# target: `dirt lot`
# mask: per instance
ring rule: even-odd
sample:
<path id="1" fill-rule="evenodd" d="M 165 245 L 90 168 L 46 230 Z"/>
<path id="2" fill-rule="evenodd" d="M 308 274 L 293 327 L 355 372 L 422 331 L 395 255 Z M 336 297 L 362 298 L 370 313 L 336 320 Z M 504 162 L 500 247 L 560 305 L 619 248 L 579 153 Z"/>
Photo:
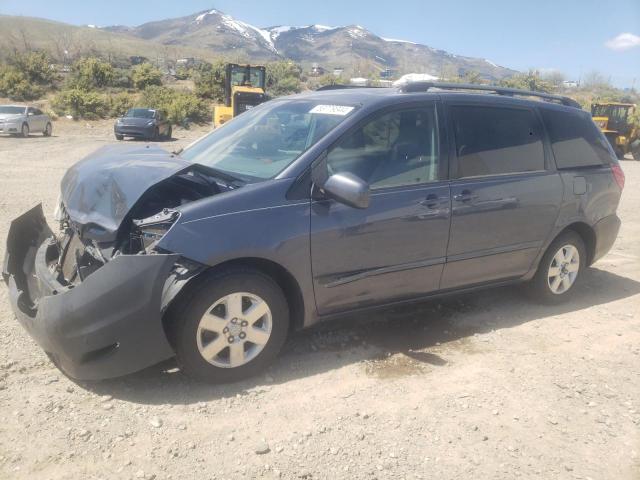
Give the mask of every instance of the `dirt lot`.
<path id="1" fill-rule="evenodd" d="M 567 306 L 545 307 L 527 302 L 517 288 L 503 288 L 385 312 L 368 319 L 355 318 L 294 335 L 274 367 L 264 376 L 238 384 L 219 386 L 201 385 L 184 377 L 171 361 L 123 379 L 91 384 L 75 384 L 60 374 L 14 319 L 8 304 L 6 288 L 0 287 L 0 477 L 10 479 L 219 479 L 236 478 L 377 479 L 513 478 L 621 480 L 640 477 L 640 162 L 624 161 L 627 183 L 620 212 L 624 224 L 614 250 L 587 272 L 579 293 Z M 114 141 L 108 122 L 89 124 L 57 121 L 53 138 L 0 138 L 0 254 L 4 255 L 4 239 L 11 219 L 42 200 L 46 211 L 52 213 L 60 179 L 67 167 L 96 148 Z M 174 132 L 177 139 L 166 146 L 184 145 L 204 130 Z"/>

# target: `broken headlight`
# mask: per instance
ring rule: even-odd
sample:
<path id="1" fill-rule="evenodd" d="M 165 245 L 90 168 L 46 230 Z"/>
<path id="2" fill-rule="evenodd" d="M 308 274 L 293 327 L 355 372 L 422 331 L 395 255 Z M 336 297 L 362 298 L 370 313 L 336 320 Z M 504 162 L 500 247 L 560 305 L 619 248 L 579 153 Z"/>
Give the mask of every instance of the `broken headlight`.
<path id="1" fill-rule="evenodd" d="M 162 211 L 148 218 L 137 220 L 133 220 L 134 230 L 131 240 L 139 243 L 138 247 L 142 250 L 148 251 L 154 247 L 162 238 L 175 222 L 180 215 L 177 211 L 169 209 L 163 209 Z"/>

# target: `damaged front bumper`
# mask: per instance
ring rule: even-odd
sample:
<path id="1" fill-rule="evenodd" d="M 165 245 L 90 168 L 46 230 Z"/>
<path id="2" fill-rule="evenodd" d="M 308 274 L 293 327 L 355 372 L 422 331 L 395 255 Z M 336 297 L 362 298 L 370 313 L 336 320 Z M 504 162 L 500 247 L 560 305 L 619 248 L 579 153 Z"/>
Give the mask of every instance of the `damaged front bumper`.
<path id="1" fill-rule="evenodd" d="M 77 285 L 63 285 L 51 269 L 52 262 L 59 254 L 59 247 L 43 216 L 42 209 L 39 205 L 13 221 L 10 228 L 3 268 L 3 277 L 8 286 L 11 305 L 18 320 L 65 374 L 80 380 L 94 380 L 115 377 L 134 372 L 174 356 L 174 352 L 166 337 L 162 322 L 162 313 L 167 304 L 166 291 L 176 290 L 168 282 L 179 256 L 174 254 L 117 255 Z"/>

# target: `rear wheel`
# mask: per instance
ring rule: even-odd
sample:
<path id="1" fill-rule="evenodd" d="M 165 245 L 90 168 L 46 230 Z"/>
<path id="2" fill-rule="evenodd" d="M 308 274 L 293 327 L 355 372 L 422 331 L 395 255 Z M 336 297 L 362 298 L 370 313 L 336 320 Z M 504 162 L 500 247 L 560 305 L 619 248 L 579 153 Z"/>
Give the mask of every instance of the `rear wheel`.
<path id="1" fill-rule="evenodd" d="M 169 127 L 166 134 L 165 139 L 167 140 L 171 140 L 172 138 L 172 126 L 169 126 Z"/>
<path id="2" fill-rule="evenodd" d="M 157 128 L 155 128 L 152 134 L 151 140 L 154 141 L 158 141 L 159 139 L 159 129 Z"/>
<path id="3" fill-rule="evenodd" d="M 44 136 L 48 137 L 52 135 L 52 127 L 51 123 L 48 122 L 43 133 Z"/>
<path id="4" fill-rule="evenodd" d="M 528 286 L 529 290 L 533 297 L 545 303 L 560 303 L 567 300 L 575 291 L 575 285 L 578 281 L 586 265 L 586 249 L 582 239 L 575 231 L 567 231 L 556 238 L 546 251 L 539 265 L 538 270 Z"/>
<path id="5" fill-rule="evenodd" d="M 124 136 L 123 135 L 115 134 L 115 138 L 120 141 L 123 140 Z"/>
<path id="6" fill-rule="evenodd" d="M 29 127 L 27 123 L 24 123 L 22 126 L 21 131 L 21 135 L 23 138 L 27 138 L 28 137 L 30 132 Z"/>
<path id="7" fill-rule="evenodd" d="M 194 287 L 173 311 L 168 330 L 176 351 L 178 363 L 186 374 L 205 381 L 216 382 L 236 381 L 254 375 L 266 367 L 276 357 L 286 338 L 289 324 L 289 310 L 284 294 L 275 281 L 255 269 L 235 268 L 212 275 Z"/>

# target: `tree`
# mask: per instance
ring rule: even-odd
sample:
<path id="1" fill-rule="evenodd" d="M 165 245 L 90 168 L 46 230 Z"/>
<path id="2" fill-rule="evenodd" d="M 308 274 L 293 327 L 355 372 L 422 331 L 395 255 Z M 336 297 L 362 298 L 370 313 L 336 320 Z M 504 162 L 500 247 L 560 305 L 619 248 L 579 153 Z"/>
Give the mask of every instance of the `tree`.
<path id="1" fill-rule="evenodd" d="M 88 90 L 107 87 L 112 85 L 115 77 L 114 69 L 112 65 L 95 57 L 86 57 L 75 62 L 72 68 L 72 79 L 71 81 L 72 87 Z"/>
<path id="2" fill-rule="evenodd" d="M 502 80 L 500 84 L 505 87 L 527 90 L 545 93 L 550 93 L 554 90 L 554 86 L 549 82 L 541 78 L 539 72 L 536 70 L 529 70 L 527 73 L 515 75 L 511 77 Z"/>
<path id="3" fill-rule="evenodd" d="M 76 87 L 72 87 L 61 91 L 53 100 L 51 104 L 56 114 L 61 115 L 72 115 L 74 119 L 83 118 L 90 119 L 105 118 L 109 113 L 108 100 L 96 92 Z"/>
<path id="4" fill-rule="evenodd" d="M 211 113 L 209 108 L 205 101 L 192 93 L 187 91 L 181 91 L 163 86 L 150 86 L 143 91 L 139 104 L 142 105 L 164 111 L 167 115 L 168 120 L 175 124 L 188 124 L 188 122 L 203 122 L 210 121 L 211 117 Z"/>
<path id="5" fill-rule="evenodd" d="M 547 81 L 553 85 L 556 90 L 562 87 L 564 82 L 566 78 L 564 74 L 557 70 L 553 70 L 548 72 L 543 75 L 543 79 Z"/>
<path id="6" fill-rule="evenodd" d="M 195 92 L 199 97 L 204 98 L 211 99 L 217 102 L 224 102 L 225 63 L 220 61 L 214 64 L 208 63 L 200 63 L 192 72 L 192 76 L 195 86 Z"/>
<path id="7" fill-rule="evenodd" d="M 55 70 L 51 67 L 51 62 L 48 56 L 45 52 L 29 52 L 27 53 L 16 53 L 9 59 L 9 63 L 25 75 L 28 81 L 40 85 L 44 85 L 51 86 L 54 81 L 58 79 Z"/>
<path id="8" fill-rule="evenodd" d="M 266 66 L 266 89 L 270 95 L 277 96 L 287 95 L 300 92 L 302 88 L 302 70 L 300 66 L 290 61 L 269 62 Z"/>
<path id="9" fill-rule="evenodd" d="M 10 65 L 0 65 L 0 96 L 5 96 L 14 100 L 23 101 L 28 100 L 32 100 L 39 97 L 44 93 L 42 88 L 30 82 L 26 74 L 19 70 L 15 67 Z"/>
<path id="10" fill-rule="evenodd" d="M 336 76 L 332 74 L 326 74 L 318 78 L 318 82 L 319 86 L 323 86 L 342 85 L 348 83 L 348 80 L 340 76 Z"/>
<path id="11" fill-rule="evenodd" d="M 611 86 L 609 82 L 604 75 L 597 71 L 593 70 L 585 74 L 582 80 L 582 86 L 588 88 L 608 88 Z"/>
<path id="12" fill-rule="evenodd" d="M 132 80 L 135 88 L 142 90 L 149 86 L 157 85 L 161 85 L 162 81 L 162 72 L 150 63 L 145 62 L 141 64 L 134 66 L 132 70 Z"/>

